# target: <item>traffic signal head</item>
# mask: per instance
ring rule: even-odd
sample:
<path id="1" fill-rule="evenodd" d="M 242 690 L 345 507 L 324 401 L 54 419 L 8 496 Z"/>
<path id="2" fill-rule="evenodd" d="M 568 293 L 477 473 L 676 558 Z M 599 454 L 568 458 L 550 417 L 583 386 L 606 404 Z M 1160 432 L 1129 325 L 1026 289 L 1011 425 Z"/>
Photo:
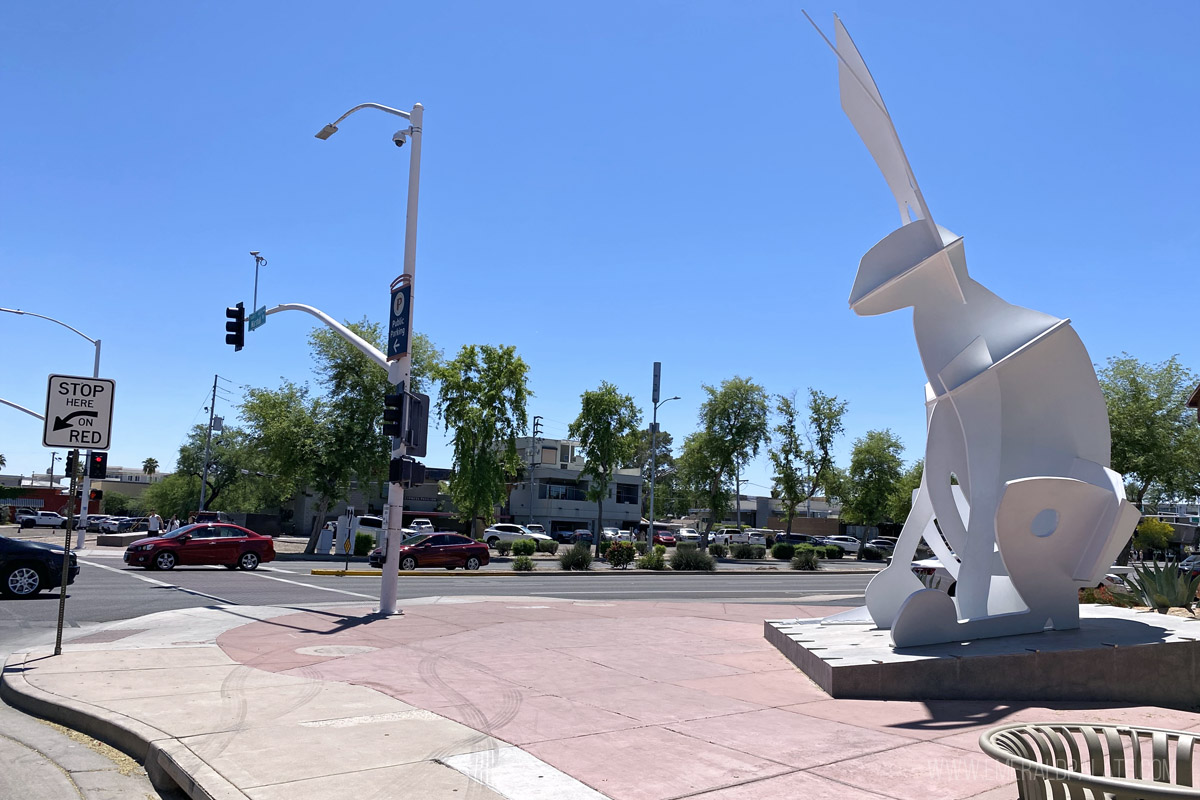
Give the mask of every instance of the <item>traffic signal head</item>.
<path id="1" fill-rule="evenodd" d="M 96 489 L 92 489 L 89 493 L 89 502 L 97 502 L 103 499 L 103 490 Z"/>
<path id="2" fill-rule="evenodd" d="M 245 311 L 243 302 L 239 302 L 235 307 L 227 307 L 226 315 L 229 320 L 224 324 L 228 332 L 225 338 L 226 343 L 234 346 L 235 352 L 241 350 L 244 345 L 245 335 Z"/>
<path id="3" fill-rule="evenodd" d="M 405 397 L 403 392 L 385 395 L 385 403 L 383 433 L 388 436 L 398 437 L 403 435 L 403 412 Z"/>
<path id="4" fill-rule="evenodd" d="M 67 452 L 65 464 L 65 469 L 67 477 L 74 477 L 77 466 L 77 450 L 72 449 Z"/>
<path id="5" fill-rule="evenodd" d="M 88 474 L 91 479 L 101 479 L 106 478 L 107 470 L 107 452 L 93 452 L 89 464 Z"/>

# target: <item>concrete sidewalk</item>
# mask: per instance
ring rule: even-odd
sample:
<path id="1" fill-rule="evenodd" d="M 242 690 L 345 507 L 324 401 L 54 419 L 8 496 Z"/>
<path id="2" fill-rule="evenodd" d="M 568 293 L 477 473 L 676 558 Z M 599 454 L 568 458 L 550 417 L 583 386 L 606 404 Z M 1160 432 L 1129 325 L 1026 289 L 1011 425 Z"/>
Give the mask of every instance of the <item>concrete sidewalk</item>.
<path id="1" fill-rule="evenodd" d="M 792 605 L 573 601 L 544 598 L 430 598 L 403 602 L 404 617 L 379 618 L 363 607 L 330 606 L 301 609 L 224 607 L 165 612 L 113 625 L 70 642 L 61 658 L 34 652 L 12 656 L 4 672 L 5 700 L 100 737 L 143 759 L 153 780 L 169 776 L 196 797 L 304 800 L 310 798 L 511 798 L 515 800 L 658 800 L 687 797 L 721 800 L 788 798 L 1015 798 L 1013 774 L 981 754 L 976 741 L 981 730 L 1006 721 L 1079 719 L 1200 730 L 1200 716 L 1169 709 L 969 702 L 928 703 L 832 700 L 763 639 L 763 619 L 826 615 L 838 609 Z"/>

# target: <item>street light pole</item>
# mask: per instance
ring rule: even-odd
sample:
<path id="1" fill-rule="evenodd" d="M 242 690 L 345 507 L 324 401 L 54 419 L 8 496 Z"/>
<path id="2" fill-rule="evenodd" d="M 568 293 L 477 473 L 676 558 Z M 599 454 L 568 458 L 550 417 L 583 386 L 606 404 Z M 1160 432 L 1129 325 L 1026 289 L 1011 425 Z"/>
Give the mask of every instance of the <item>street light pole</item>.
<path id="1" fill-rule="evenodd" d="M 259 272 L 259 267 L 267 265 L 267 260 L 260 255 L 260 251 L 250 251 L 250 253 L 255 260 L 255 279 L 252 304 L 251 313 L 258 311 L 257 300 L 257 292 Z"/>
<path id="2" fill-rule="evenodd" d="M 653 546 L 655 514 L 654 509 L 654 496 L 656 473 L 657 413 L 658 408 L 669 401 L 681 399 L 677 396 L 653 403 L 653 419 L 651 427 L 652 435 L 650 487 L 649 510 L 649 531 L 647 541 L 647 551 Z"/>
<path id="3" fill-rule="evenodd" d="M 407 196 L 403 272 L 412 288 L 415 276 L 416 244 L 420 165 L 423 118 L 423 105 L 417 102 L 409 112 L 373 103 L 365 103 L 353 107 L 315 135 L 323 141 L 338 131 L 337 124 L 362 108 L 371 108 L 404 118 L 410 123 L 408 128 L 395 132 L 392 140 L 398 147 L 410 140 L 410 165 Z M 397 613 L 399 551 L 398 546 L 402 535 L 404 489 L 402 484 L 389 483 L 387 506 L 385 515 L 388 545 L 382 575 L 379 614 L 391 615 Z M 388 381 L 395 386 L 411 390 L 411 352 L 407 352 L 388 364 Z M 402 458 L 406 452 L 402 437 L 392 437 L 392 458 Z M 412 342 L 413 329 L 410 323 L 409 337 Z M 410 298 L 409 320 L 411 324 L 412 310 Z"/>
<path id="4" fill-rule="evenodd" d="M 88 467 L 84 469 L 79 516 L 84 523 L 77 528 L 77 535 L 76 548 L 80 549 L 84 547 L 86 532 L 86 521 L 89 510 L 90 484 L 90 470 L 92 450 L 88 449 L 85 454 Z M 53 322 L 70 330 L 93 344 L 95 348 L 93 378 L 99 378 L 101 344 L 101 339 L 92 339 L 73 327 L 59 320 L 43 315 L 18 309 L 0 308 L 0 312 L 4 312 L 31 316 Z"/>

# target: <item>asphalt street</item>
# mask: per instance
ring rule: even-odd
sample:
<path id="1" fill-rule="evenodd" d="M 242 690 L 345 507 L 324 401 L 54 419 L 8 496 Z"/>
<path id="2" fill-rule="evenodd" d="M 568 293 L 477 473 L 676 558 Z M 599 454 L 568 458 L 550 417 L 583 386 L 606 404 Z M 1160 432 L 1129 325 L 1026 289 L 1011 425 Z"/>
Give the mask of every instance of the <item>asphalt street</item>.
<path id="1" fill-rule="evenodd" d="M 65 620 L 67 630 L 83 628 L 163 610 L 216 605 L 301 605 L 344 602 L 364 605 L 378 600 L 381 581 L 378 577 L 312 576 L 309 570 L 333 566 L 328 562 L 278 561 L 252 572 L 232 571 L 217 567 L 185 567 L 166 572 L 127 568 L 117 552 L 80 557 L 81 575 L 68 591 Z M 437 595 L 535 595 L 578 599 L 685 600 L 755 603 L 801 601 L 807 604 L 860 605 L 870 574 L 827 574 L 786 571 L 748 574 L 616 574 L 603 570 L 593 574 L 509 574 L 458 576 L 433 571 L 427 576 L 398 578 L 400 599 Z M 0 600 L 0 648 L 53 640 L 58 611 L 58 590 L 24 600 Z"/>

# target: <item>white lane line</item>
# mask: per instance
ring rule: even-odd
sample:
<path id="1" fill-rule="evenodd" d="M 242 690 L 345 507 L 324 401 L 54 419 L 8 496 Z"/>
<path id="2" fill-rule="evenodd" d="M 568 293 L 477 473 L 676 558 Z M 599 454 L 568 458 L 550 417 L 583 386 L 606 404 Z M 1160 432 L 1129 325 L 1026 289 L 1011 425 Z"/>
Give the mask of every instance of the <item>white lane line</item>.
<path id="1" fill-rule="evenodd" d="M 266 567 L 264 566 L 259 568 L 266 571 L 274 572 L 278 572 L 290 574 L 295 574 L 295 570 L 288 570 L 277 567 Z"/>
<path id="2" fill-rule="evenodd" d="M 155 585 L 175 589 L 182 592 L 211 599 L 227 605 L 240 605 L 237 603 L 220 597 L 166 582 L 161 581 L 124 569 L 119 569 L 90 561 L 79 559 L 79 563 L 123 575 Z"/>
<path id="3" fill-rule="evenodd" d="M 378 601 L 379 598 L 373 595 L 359 593 L 301 582 L 262 574 L 255 571 L 246 573 L 264 579 L 272 580 L 318 590 L 336 593 Z"/>

